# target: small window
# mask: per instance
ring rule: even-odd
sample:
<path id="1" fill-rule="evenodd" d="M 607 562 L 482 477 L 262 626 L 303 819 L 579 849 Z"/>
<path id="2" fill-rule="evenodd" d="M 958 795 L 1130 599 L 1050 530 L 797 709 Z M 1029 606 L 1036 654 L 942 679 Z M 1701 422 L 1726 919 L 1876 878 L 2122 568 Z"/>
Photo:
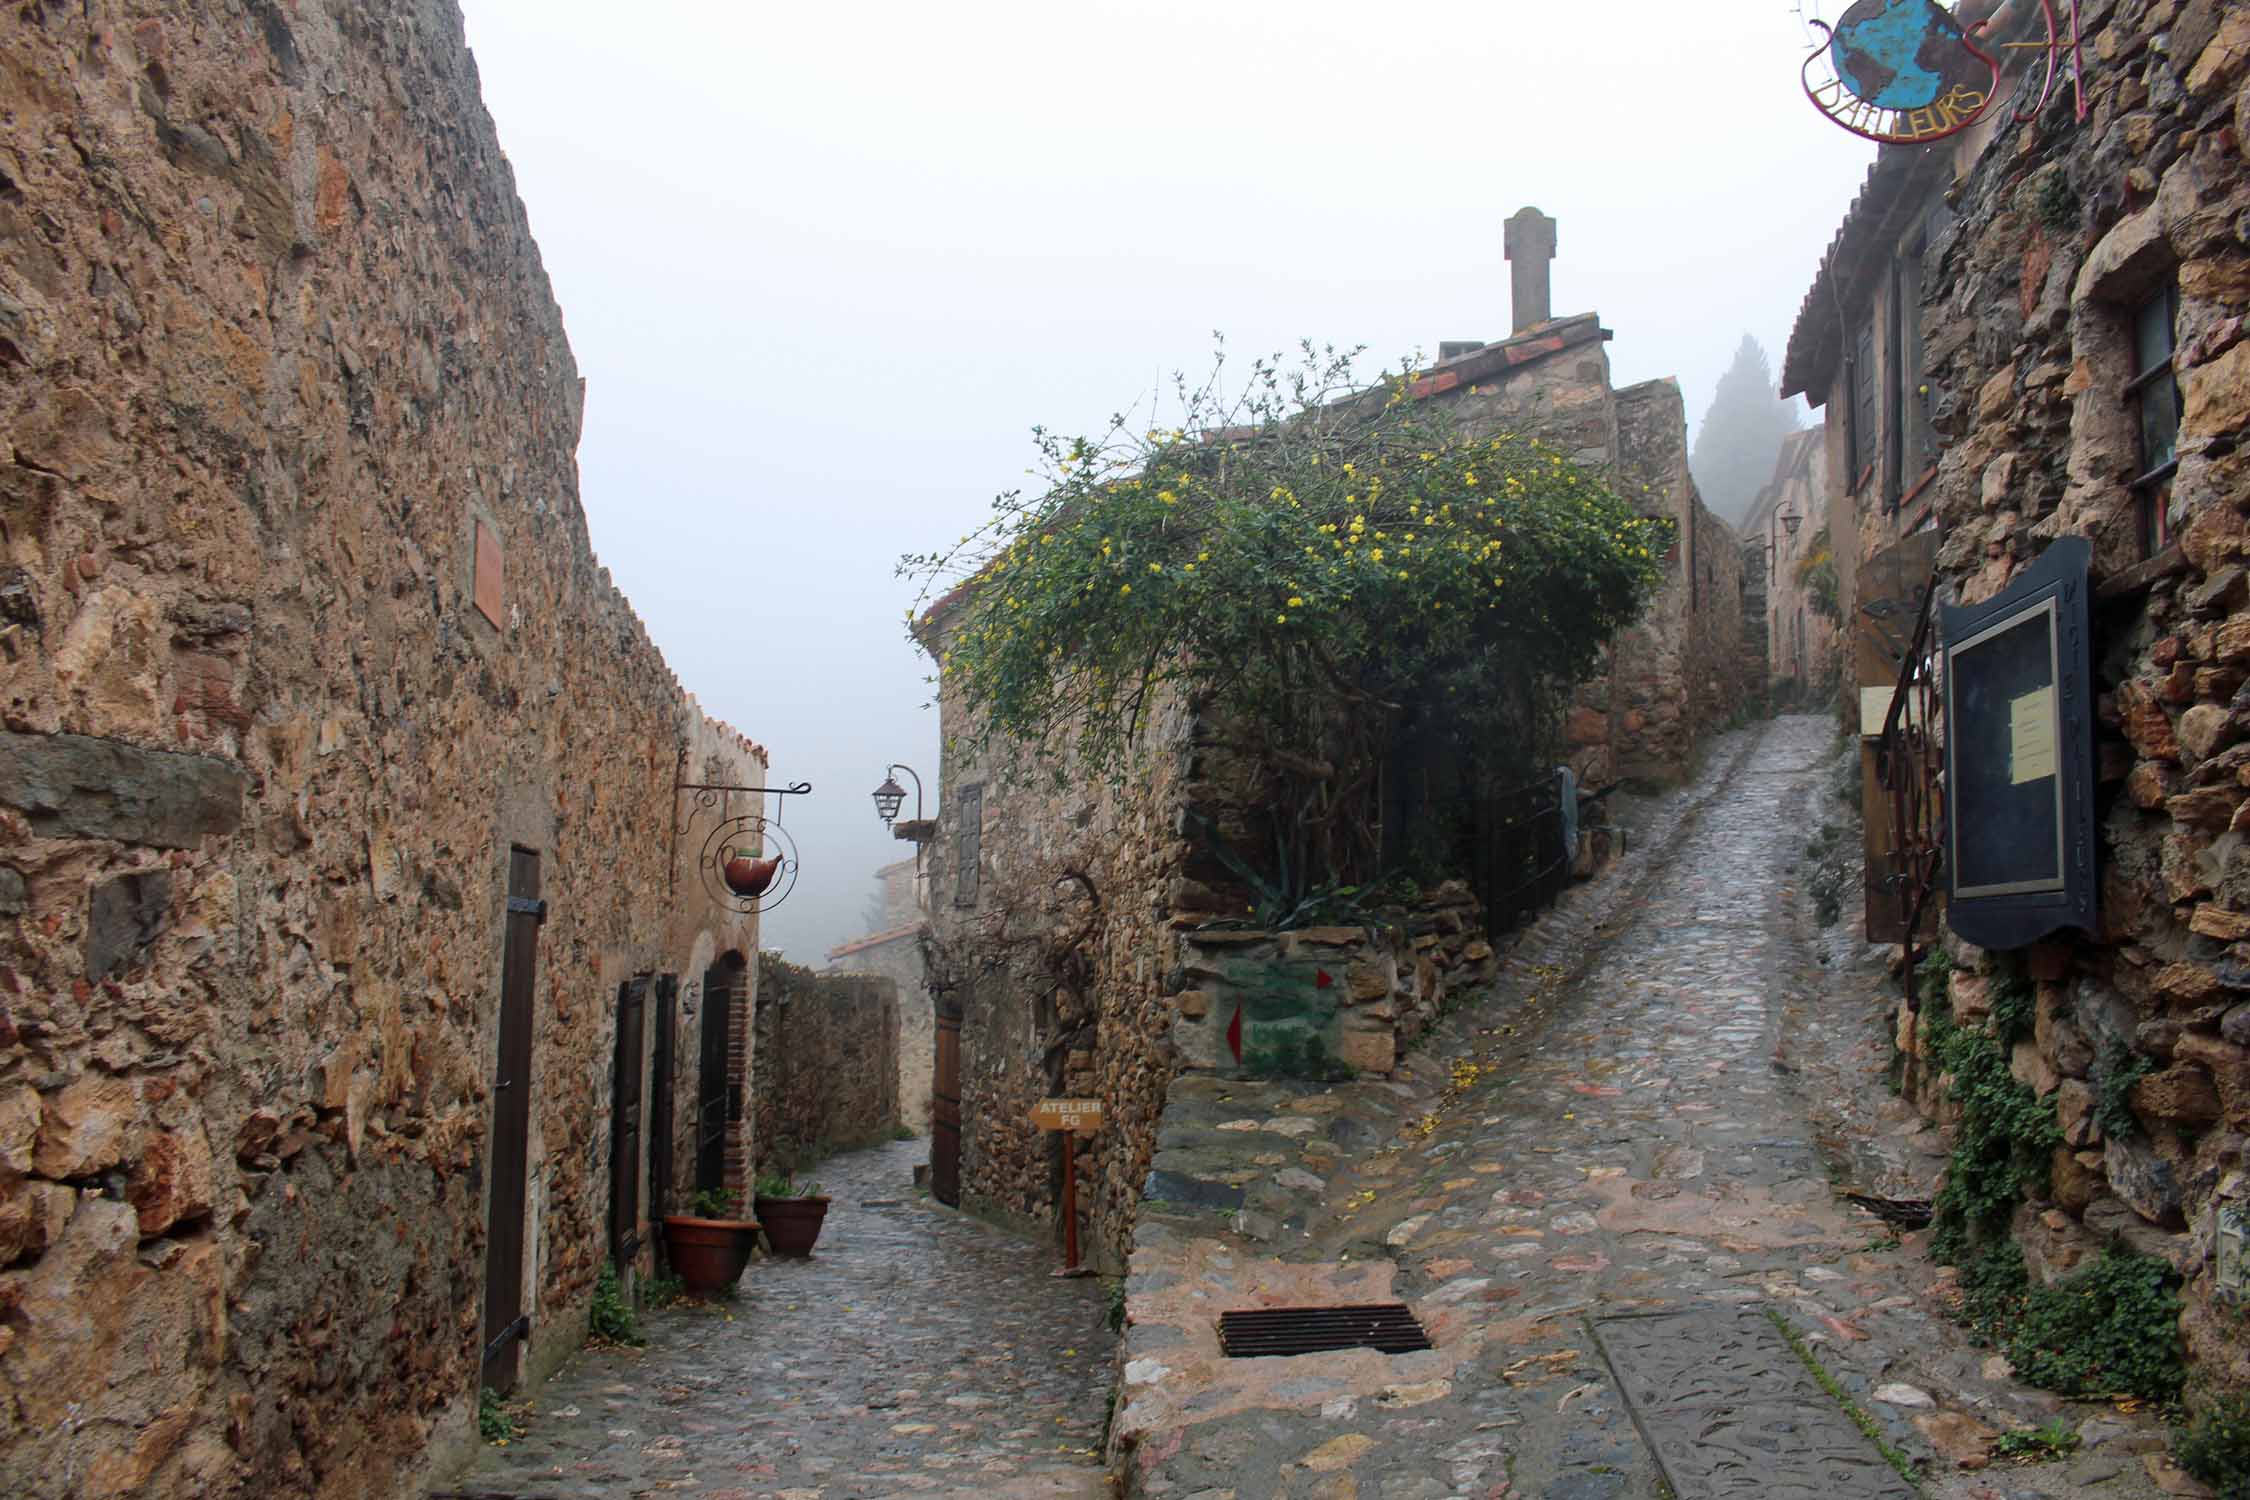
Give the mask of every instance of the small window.
<path id="1" fill-rule="evenodd" d="M 2127 401 L 2135 411 L 2138 434 L 2139 477 L 2132 481 L 2144 556 L 2155 556 L 2173 540 L 2169 514 L 2172 477 L 2177 466 L 2176 449 L 2181 402 L 2174 369 L 2174 338 L 2178 300 L 2176 287 L 2169 287 L 2133 312 L 2134 377 L 2126 388 Z"/>
<path id="2" fill-rule="evenodd" d="M 981 785 L 962 788 L 958 796 L 957 827 L 955 844 L 957 871 L 955 904 L 959 907 L 975 907 L 978 901 L 981 858 L 982 802 Z"/>

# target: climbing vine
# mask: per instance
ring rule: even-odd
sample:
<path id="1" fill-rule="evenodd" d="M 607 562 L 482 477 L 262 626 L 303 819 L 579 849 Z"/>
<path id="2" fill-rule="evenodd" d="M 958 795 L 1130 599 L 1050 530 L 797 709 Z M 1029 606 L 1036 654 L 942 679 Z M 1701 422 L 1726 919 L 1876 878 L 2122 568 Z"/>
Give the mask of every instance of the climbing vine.
<path id="1" fill-rule="evenodd" d="M 999 496 L 988 522 L 950 547 L 901 560 L 937 605 L 941 680 L 982 736 L 1008 736 L 1052 772 L 1127 777 L 1143 731 L 1171 694 L 1223 706 L 1223 733 L 1285 807 L 1275 860 L 1292 890 L 1375 873 L 1374 790 L 1383 755 L 1403 725 L 1531 764 L 1564 690 L 1594 667 L 1607 639 L 1638 613 L 1658 581 L 1672 523 L 1643 514 L 1602 480 L 1534 437 L 1465 435 L 1399 373 L 1369 391 L 1354 378 L 1351 355 L 1305 346 L 1299 366 L 1264 358 L 1230 391 L 1223 355 L 1204 384 L 1175 381 L 1176 415 L 1159 426 L 1117 415 L 1100 436 L 1067 438 L 1035 428 L 1038 485 Z"/>
<path id="2" fill-rule="evenodd" d="M 1925 991 L 1920 1023 L 1924 1054 L 1940 1073 L 1950 1075 L 1949 1095 L 1962 1112 L 1943 1187 L 1935 1201 L 1933 1248 L 1939 1256 L 1958 1260 L 1983 1242 L 2004 1237 L 2016 1203 L 2046 1191 L 2053 1150 L 2063 1142 L 2053 1108 L 2012 1075 L 2002 1039 L 1980 1026 L 1962 1024 L 1955 1018 L 1942 978 Z M 1996 1001 L 1993 1021 L 2012 1030 L 2028 1023 L 2029 983 L 2011 974 L 1998 981 L 2005 1007 Z"/>

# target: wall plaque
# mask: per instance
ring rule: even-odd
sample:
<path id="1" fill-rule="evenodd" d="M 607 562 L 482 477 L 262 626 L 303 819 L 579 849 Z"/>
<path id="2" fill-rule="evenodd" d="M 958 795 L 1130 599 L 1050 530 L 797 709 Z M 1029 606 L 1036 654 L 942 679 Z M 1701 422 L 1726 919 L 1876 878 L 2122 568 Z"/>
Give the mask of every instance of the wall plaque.
<path id="1" fill-rule="evenodd" d="M 1999 950 L 2020 948 L 2064 926 L 2095 932 L 2094 758 L 2087 589 L 2090 544 L 2083 538 L 2060 538 L 2002 594 L 1980 605 L 1939 611 L 1945 691 L 1948 919 L 1955 932 L 1979 946 Z"/>

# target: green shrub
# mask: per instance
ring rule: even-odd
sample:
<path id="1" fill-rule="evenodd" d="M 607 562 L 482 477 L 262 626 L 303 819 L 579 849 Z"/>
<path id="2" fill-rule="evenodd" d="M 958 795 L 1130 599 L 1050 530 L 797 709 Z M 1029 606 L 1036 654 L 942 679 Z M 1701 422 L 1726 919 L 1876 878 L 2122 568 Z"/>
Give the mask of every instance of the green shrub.
<path id="1" fill-rule="evenodd" d="M 762 1173 L 756 1178 L 752 1195 L 757 1198 L 790 1199 L 819 1196 L 819 1185 L 816 1181 L 795 1179 L 792 1170 L 780 1169 Z"/>
<path id="2" fill-rule="evenodd" d="M 2250 1500 L 2250 1396 L 2231 1394 L 2214 1399 L 2188 1426 L 2174 1432 L 2175 1455 L 2183 1469 L 2216 1489 L 2222 1500 Z"/>
<path id="3" fill-rule="evenodd" d="M 2067 1456 L 2079 1446 L 2081 1439 L 2065 1418 L 2059 1416 L 2040 1427 L 2015 1430 L 2002 1434 L 1994 1445 L 1997 1455 L 2029 1463 Z"/>
<path id="4" fill-rule="evenodd" d="M 1984 1029 L 1957 1024 L 1941 989 L 1925 997 L 1921 1014 L 1926 1054 L 1941 1073 L 1951 1074 L 1950 1097 L 1963 1111 L 1942 1189 L 1936 1201 L 1934 1249 L 1941 1257 L 1957 1260 L 1977 1243 L 2003 1235 L 2014 1206 L 2024 1198 L 2046 1192 L 2053 1151 L 2063 1142 L 2053 1109 L 2011 1074 L 2002 1044 Z"/>
<path id="5" fill-rule="evenodd" d="M 2154 1068 L 2150 1059 L 2134 1051 L 2122 1040 L 2112 1037 L 2105 1041 L 2097 1073 L 2097 1095 L 2094 1117 L 2106 1136 L 2123 1139 L 2133 1136 L 2138 1130 L 2138 1121 L 2131 1108 L 2131 1096 L 2134 1085 Z"/>
<path id="6" fill-rule="evenodd" d="M 2166 1402 L 2177 1399 L 2184 1373 L 2177 1327 L 2179 1308 L 2174 1270 L 2162 1259 L 2113 1250 L 2089 1266 L 2046 1287 L 2032 1284 L 2016 1243 L 2004 1238 L 1986 1246 L 1963 1263 L 1961 1320 L 2004 1351 L 2021 1379 L 2065 1395 L 2087 1397 L 2126 1395 Z"/>
<path id="7" fill-rule="evenodd" d="M 476 1419 L 479 1436 L 485 1442 L 502 1446 L 521 1434 L 522 1429 L 504 1404 L 498 1392 L 489 1386 L 480 1389 Z"/>
<path id="8" fill-rule="evenodd" d="M 597 1278 L 590 1304 L 588 1331 L 590 1339 L 614 1344 L 638 1346 L 644 1342 L 631 1305 L 624 1295 L 621 1282 L 614 1265 L 605 1262 Z"/>
<path id="9" fill-rule="evenodd" d="M 2160 1258 L 2112 1250 L 2092 1265 L 2047 1287 L 2030 1287 L 2005 1351 L 2021 1378 L 2067 1396 L 2129 1395 L 2163 1403 L 2177 1400 L 2185 1374 L 2178 1331 L 2179 1304 L 2174 1269 Z"/>
<path id="10" fill-rule="evenodd" d="M 721 1220 L 739 1220 L 742 1216 L 742 1195 L 739 1189 L 723 1188 L 700 1189 L 692 1195 L 690 1206 L 692 1213 L 699 1217 Z"/>
<path id="11" fill-rule="evenodd" d="M 1122 1276 L 1109 1281 L 1107 1292 L 1107 1325 L 1113 1333 L 1122 1333 L 1125 1325 L 1127 1306 L 1126 1281 Z"/>
<path id="12" fill-rule="evenodd" d="M 2012 1048 L 2014 1044 L 2031 1036 L 2035 1030 L 2037 995 L 2036 985 L 2018 972 L 1996 976 L 1992 991 L 1990 1027 L 2001 1048 Z"/>

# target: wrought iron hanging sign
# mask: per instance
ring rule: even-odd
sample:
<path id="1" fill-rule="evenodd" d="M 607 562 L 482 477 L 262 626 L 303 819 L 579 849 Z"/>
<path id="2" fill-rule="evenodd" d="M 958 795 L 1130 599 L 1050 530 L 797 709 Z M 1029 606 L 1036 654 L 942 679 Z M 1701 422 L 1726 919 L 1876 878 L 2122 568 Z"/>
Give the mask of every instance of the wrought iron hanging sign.
<path id="1" fill-rule="evenodd" d="M 779 801 L 769 817 L 765 799 L 810 794 L 809 781 L 768 788 L 686 780 L 688 752 L 683 749 L 675 773 L 676 818 L 672 832 L 672 868 L 676 885 L 679 843 L 703 813 L 717 814 L 696 853 L 695 872 L 711 901 L 720 908 L 747 915 L 767 911 L 781 904 L 793 890 L 800 866 L 797 848 L 781 821 Z M 678 801 L 683 794 L 690 799 L 683 805 Z"/>
<path id="2" fill-rule="evenodd" d="M 1932 0 L 1856 0 L 1833 28 L 1814 19 L 1823 39 L 1800 69 L 1805 94 L 1833 122 L 1856 135 L 1887 144 L 1918 144 L 1945 138 L 1971 126 L 1986 113 L 1999 90 L 2000 67 L 1946 8 Z"/>
<path id="3" fill-rule="evenodd" d="M 1984 24 L 1966 28 L 1937 0 L 1857 0 L 1834 27 L 1811 19 L 1823 37 L 1800 71 L 1806 95 L 1831 121 L 1859 136 L 1887 144 L 1922 144 L 1941 140 L 1968 128 L 1986 115 L 2001 91 L 2001 65 L 1981 44 Z M 2077 121 L 2086 120 L 2079 0 L 2070 0 L 2067 39 L 2054 0 L 2039 0 L 2044 38 L 1996 43 L 1995 51 L 2038 51 L 2046 54 L 2041 69 L 2027 69 L 2018 83 L 2013 117 L 2019 122 L 2033 119 L 2052 97 L 2067 53 Z M 2028 87 L 2036 76 L 2040 83 L 2035 93 Z"/>

